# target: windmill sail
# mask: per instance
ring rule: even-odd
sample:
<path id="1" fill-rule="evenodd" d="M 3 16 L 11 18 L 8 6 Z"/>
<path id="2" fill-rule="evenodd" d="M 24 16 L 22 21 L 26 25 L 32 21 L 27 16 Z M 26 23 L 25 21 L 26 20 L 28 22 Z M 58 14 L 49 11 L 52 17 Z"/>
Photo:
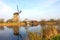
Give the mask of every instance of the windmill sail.
<path id="1" fill-rule="evenodd" d="M 19 13 L 18 4 L 17 6 L 17 10 Z"/>
<path id="2" fill-rule="evenodd" d="M 20 9 L 19 13 L 23 12 L 21 11 Z"/>
<path id="3" fill-rule="evenodd" d="M 18 13 L 19 13 L 23 12 L 20 10 L 19 12 L 18 6 L 17 4 L 17 9 Z"/>

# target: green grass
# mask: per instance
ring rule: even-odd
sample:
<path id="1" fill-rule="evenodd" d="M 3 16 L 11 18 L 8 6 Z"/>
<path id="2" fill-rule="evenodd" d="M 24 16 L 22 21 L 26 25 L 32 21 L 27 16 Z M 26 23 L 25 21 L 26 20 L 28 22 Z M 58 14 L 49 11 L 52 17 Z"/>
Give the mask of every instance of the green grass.
<path id="1" fill-rule="evenodd" d="M 52 36 L 50 40 L 60 40 L 60 34 L 59 34 L 55 36 Z"/>

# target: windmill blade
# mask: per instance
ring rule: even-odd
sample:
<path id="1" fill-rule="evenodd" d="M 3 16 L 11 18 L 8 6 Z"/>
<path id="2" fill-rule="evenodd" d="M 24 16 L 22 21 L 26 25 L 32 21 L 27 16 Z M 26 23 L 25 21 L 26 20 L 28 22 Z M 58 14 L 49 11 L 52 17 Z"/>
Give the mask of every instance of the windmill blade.
<path id="1" fill-rule="evenodd" d="M 20 9 L 19 13 L 23 12 L 21 11 Z"/>
<path id="2" fill-rule="evenodd" d="M 20 13 L 23 11 L 19 10 L 19 7 L 17 3 L 17 12 Z M 19 0 L 18 1 L 19 3 Z"/>
<path id="3" fill-rule="evenodd" d="M 17 6 L 17 10 L 19 13 L 18 4 Z"/>
<path id="4" fill-rule="evenodd" d="M 19 13 L 23 12 L 20 10 L 19 12 L 18 6 L 17 4 L 17 9 L 18 13 Z"/>

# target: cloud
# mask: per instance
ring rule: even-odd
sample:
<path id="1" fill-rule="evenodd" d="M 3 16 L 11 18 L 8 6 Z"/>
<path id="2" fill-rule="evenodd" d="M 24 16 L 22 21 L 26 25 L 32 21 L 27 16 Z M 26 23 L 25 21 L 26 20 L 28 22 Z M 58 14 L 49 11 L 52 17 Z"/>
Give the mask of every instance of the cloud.
<path id="1" fill-rule="evenodd" d="M 4 13 L 9 12 L 11 11 L 11 7 L 10 7 L 1 1 L 0 2 L 0 9 L 1 7 L 0 11 Z"/>
<path id="2" fill-rule="evenodd" d="M 1 18 L 6 19 L 10 17 L 11 17 L 11 13 L 13 9 L 11 8 L 13 7 L 11 7 L 0 0 L 0 20 Z"/>
<path id="3" fill-rule="evenodd" d="M 20 14 L 20 18 L 24 18 L 23 19 L 27 18 L 31 20 L 35 20 L 33 19 L 37 20 L 44 19 L 41 17 L 44 17 L 44 14 L 47 12 L 37 9 L 31 9 L 27 10 L 29 9 L 24 9 L 22 13 Z"/>

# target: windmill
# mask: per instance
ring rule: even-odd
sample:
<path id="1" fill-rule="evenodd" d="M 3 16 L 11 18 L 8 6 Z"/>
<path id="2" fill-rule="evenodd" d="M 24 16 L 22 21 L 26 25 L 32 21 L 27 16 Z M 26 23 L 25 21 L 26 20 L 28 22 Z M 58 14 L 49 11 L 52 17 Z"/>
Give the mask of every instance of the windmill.
<path id="1" fill-rule="evenodd" d="M 13 16 L 14 14 L 13 21 L 18 22 L 19 22 L 19 14 L 21 13 L 21 9 L 20 11 L 17 4 L 17 12 L 14 13 Z"/>

